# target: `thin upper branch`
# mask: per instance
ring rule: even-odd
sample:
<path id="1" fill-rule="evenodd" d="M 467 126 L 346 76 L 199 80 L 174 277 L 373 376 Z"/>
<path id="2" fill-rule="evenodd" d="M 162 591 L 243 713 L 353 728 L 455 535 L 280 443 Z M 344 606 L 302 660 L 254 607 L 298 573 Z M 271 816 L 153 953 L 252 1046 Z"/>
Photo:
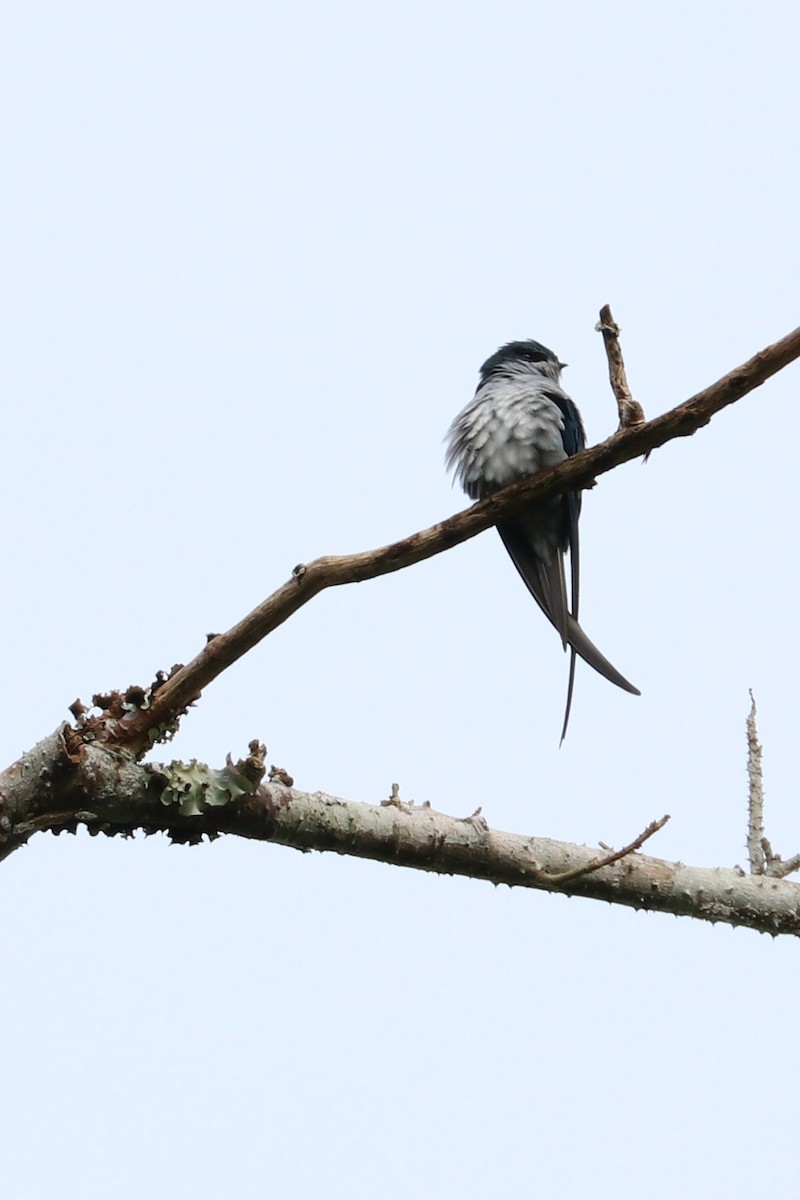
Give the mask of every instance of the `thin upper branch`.
<path id="1" fill-rule="evenodd" d="M 115 723 L 105 740 L 143 754 L 152 740 L 151 732 L 174 721 L 198 697 L 203 688 L 325 588 L 362 581 L 409 567 L 479 534 L 515 509 L 573 489 L 590 487 L 599 476 L 676 438 L 690 436 L 710 421 L 713 415 L 755 389 L 800 356 L 800 327 L 678 406 L 645 424 L 624 429 L 598 445 L 572 457 L 560 465 L 518 483 L 429 528 L 391 544 L 361 553 L 321 557 L 296 569 L 291 578 L 226 633 L 214 637 L 190 663 L 175 672 L 153 695 L 149 706 Z"/>

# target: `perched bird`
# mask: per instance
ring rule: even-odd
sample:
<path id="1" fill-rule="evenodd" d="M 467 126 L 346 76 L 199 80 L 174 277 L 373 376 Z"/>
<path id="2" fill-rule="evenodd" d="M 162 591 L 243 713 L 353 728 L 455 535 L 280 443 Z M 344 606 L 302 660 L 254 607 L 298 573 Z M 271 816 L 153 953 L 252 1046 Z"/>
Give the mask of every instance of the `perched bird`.
<path id="1" fill-rule="evenodd" d="M 533 340 L 509 342 L 483 363 L 475 396 L 453 421 L 447 436 L 446 464 L 471 499 L 480 500 L 503 487 L 555 465 L 585 448 L 586 440 L 580 413 L 559 382 L 563 365 L 552 351 Z M 571 492 L 498 521 L 498 531 L 522 579 L 571 652 L 567 700 L 561 740 L 566 733 L 572 703 L 576 653 L 604 677 L 629 693 L 640 694 L 597 649 L 578 623 L 579 581 L 578 521 L 581 504 L 581 492 Z M 571 568 L 571 599 L 568 605 L 563 557 L 569 549 Z"/>

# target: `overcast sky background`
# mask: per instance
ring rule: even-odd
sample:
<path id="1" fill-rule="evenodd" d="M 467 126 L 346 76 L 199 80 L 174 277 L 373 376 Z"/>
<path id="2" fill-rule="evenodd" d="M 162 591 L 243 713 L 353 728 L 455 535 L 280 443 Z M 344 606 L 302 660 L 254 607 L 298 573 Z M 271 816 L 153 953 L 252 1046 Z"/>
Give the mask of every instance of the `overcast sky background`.
<path id="1" fill-rule="evenodd" d="M 1 19 L 2 195 L 3 562 L 4 764 L 56 727 L 74 697 L 150 679 L 245 614 L 305 559 L 370 548 L 426 526 L 464 505 L 443 472 L 443 433 L 474 390 L 479 363 L 506 339 L 536 336 L 570 364 L 565 379 L 595 443 L 616 425 L 596 311 L 608 300 L 621 324 L 631 386 L 650 417 L 672 406 L 799 324 L 798 9 L 787 3 L 404 3 L 34 3 L 7 5 Z M 165 1197 L 479 1197 L 522 1194 L 744 1197 L 797 1174 L 798 944 L 749 932 L 229 839 L 191 850 L 155 838 L 125 842 L 41 835 L 1 866 L 4 1193 L 14 1200 Z M 401 574 L 320 596 L 211 687 L 164 756 L 221 763 L 259 736 L 301 787 L 375 803 L 398 781 L 404 796 L 460 816 L 480 806 L 493 827 L 581 842 L 622 844 L 666 811 L 673 815 L 650 852 L 704 866 L 744 862 L 748 687 L 756 690 L 765 758 L 769 836 L 784 856 L 799 850 L 796 707 L 798 367 L 790 368 L 695 435 L 605 476 L 584 502 L 582 618 L 588 633 L 643 693 L 632 699 L 580 665 L 570 733 L 558 750 L 568 662 L 492 532 Z"/>

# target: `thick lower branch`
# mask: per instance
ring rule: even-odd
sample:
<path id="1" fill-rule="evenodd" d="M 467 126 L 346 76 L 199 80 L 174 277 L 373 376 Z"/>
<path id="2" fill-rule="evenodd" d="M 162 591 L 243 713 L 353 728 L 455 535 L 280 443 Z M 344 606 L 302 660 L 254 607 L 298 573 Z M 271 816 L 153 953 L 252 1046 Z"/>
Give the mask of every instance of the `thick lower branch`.
<path id="1" fill-rule="evenodd" d="M 310 850 L 328 851 L 443 874 L 456 874 L 507 885 L 559 892 L 651 911 L 666 912 L 778 934 L 800 935 L 800 886 L 784 879 L 746 875 L 740 869 L 698 868 L 634 853 L 584 875 L 579 872 L 608 857 L 607 851 L 493 830 L 474 818 L 459 819 L 428 809 L 395 803 L 370 805 L 276 785 L 253 785 L 250 793 L 191 816 L 182 815 L 180 801 L 183 775 L 172 766 L 142 766 L 97 744 L 73 744 L 62 728 L 0 776 L 1 858 L 40 831 L 73 831 L 82 823 L 93 833 L 131 835 L 137 830 L 165 832 L 176 841 L 195 842 L 224 833 Z M 208 774 L 225 779 L 230 788 L 230 768 Z M 234 777 L 247 787 L 240 773 Z"/>

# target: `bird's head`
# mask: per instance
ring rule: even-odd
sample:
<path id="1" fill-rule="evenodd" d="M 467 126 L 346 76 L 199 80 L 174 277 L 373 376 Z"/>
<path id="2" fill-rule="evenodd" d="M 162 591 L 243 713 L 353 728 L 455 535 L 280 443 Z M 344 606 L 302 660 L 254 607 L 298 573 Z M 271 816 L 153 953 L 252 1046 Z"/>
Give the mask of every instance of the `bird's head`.
<path id="1" fill-rule="evenodd" d="M 534 340 L 520 340 L 510 342 L 500 347 L 480 368 L 481 382 L 485 382 L 490 376 L 503 375 L 533 374 L 548 378 L 558 385 L 560 381 L 560 372 L 565 366 L 551 350 Z"/>

